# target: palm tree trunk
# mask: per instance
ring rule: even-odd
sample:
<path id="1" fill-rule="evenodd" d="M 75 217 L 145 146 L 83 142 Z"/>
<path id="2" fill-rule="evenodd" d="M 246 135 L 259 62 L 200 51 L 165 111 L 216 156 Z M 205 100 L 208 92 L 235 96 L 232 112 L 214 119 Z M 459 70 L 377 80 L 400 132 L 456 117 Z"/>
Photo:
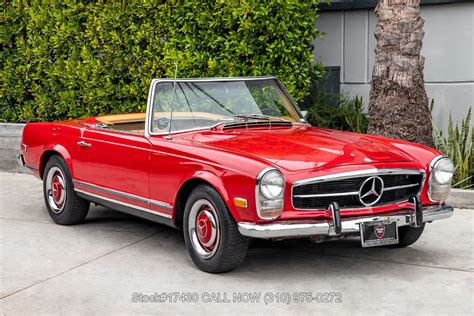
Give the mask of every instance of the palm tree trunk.
<path id="1" fill-rule="evenodd" d="M 423 79 L 424 58 L 420 54 L 424 32 L 422 28 L 425 21 L 420 17 L 420 0 L 379 0 L 375 10 L 377 21 L 375 33 L 377 44 L 375 51 L 375 59 L 372 78 L 369 108 L 369 125 L 368 132 L 372 134 L 395 138 L 418 143 L 433 147 L 433 143 L 431 117 Z"/>

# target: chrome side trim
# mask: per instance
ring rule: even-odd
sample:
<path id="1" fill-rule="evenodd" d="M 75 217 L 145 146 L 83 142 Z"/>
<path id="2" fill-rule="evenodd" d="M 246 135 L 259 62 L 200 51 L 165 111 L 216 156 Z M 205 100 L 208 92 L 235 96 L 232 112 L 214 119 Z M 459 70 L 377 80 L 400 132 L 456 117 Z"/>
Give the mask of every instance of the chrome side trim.
<path id="1" fill-rule="evenodd" d="M 73 184 L 77 184 L 85 187 L 88 188 L 104 192 L 110 194 L 125 198 L 139 202 L 156 206 L 160 207 L 164 209 L 170 210 L 173 208 L 170 204 L 163 202 L 145 198 L 120 191 L 106 188 L 92 184 L 76 180 L 72 180 Z"/>
<path id="2" fill-rule="evenodd" d="M 301 221 L 284 221 L 265 224 L 259 224 L 244 222 L 238 222 L 238 228 L 240 233 L 245 236 L 255 238 L 286 238 L 323 235 L 324 236 L 336 236 L 337 234 L 330 220 L 310 221 L 299 220 Z M 407 226 L 412 224 L 415 218 L 413 209 L 373 215 L 346 218 L 342 218 L 341 229 L 341 234 L 355 234 L 360 232 L 360 223 L 373 222 L 397 222 L 397 226 Z M 452 216 L 454 212 L 453 208 L 449 206 L 429 206 L 423 208 L 423 221 L 426 222 L 448 218 Z"/>
<path id="3" fill-rule="evenodd" d="M 77 189 L 73 189 L 77 192 L 81 193 L 84 195 L 93 197 L 110 202 L 121 205 L 148 213 L 159 216 L 169 219 L 172 219 L 172 216 L 168 214 L 164 214 L 157 211 L 153 211 L 145 208 L 134 205 L 121 201 L 120 201 L 110 198 L 105 197 L 95 194 L 83 190 Z"/>

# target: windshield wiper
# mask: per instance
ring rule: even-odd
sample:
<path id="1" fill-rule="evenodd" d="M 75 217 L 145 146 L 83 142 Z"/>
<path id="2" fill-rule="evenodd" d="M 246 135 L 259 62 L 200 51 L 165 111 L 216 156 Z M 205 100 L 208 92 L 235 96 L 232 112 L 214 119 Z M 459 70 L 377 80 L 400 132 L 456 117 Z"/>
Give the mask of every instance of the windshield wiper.
<path id="1" fill-rule="evenodd" d="M 282 118 L 276 117 L 260 114 L 240 114 L 238 115 L 233 115 L 233 117 L 229 119 L 225 119 L 222 121 L 217 123 L 210 127 L 210 130 L 216 129 L 218 127 L 222 125 L 234 124 L 235 123 L 240 121 L 244 121 L 246 122 L 250 120 L 263 120 L 268 121 L 271 126 L 271 121 L 276 120 L 278 120 L 278 122 L 287 122 L 291 124 L 292 124 L 292 122 L 288 120 Z"/>
<path id="2" fill-rule="evenodd" d="M 286 120 L 282 118 L 276 117 L 260 114 L 241 114 L 237 115 L 234 115 L 235 118 L 246 119 L 246 120 L 251 119 L 259 119 L 266 120 L 270 121 L 275 119 L 281 121 L 286 121 Z"/>
<path id="3" fill-rule="evenodd" d="M 223 119 L 222 121 L 218 122 L 210 127 L 210 130 L 213 130 L 222 125 L 227 125 L 225 124 L 233 123 L 237 121 L 240 121 L 235 118 L 232 118 L 228 119 Z"/>

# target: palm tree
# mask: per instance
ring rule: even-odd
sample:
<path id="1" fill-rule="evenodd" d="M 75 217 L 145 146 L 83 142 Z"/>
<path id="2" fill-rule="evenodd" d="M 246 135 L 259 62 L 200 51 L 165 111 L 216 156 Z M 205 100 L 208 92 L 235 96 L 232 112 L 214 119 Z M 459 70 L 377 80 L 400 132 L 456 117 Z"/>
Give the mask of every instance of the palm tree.
<path id="1" fill-rule="evenodd" d="M 385 136 L 415 142 L 433 147 L 433 143 L 431 117 L 423 79 L 424 57 L 420 55 L 424 33 L 423 28 L 424 21 L 420 16 L 420 0 L 379 0 L 374 12 L 378 18 L 375 33 L 377 44 L 375 51 L 375 59 L 372 78 L 369 107 L 369 114 L 370 118 L 368 132 L 372 134 Z"/>

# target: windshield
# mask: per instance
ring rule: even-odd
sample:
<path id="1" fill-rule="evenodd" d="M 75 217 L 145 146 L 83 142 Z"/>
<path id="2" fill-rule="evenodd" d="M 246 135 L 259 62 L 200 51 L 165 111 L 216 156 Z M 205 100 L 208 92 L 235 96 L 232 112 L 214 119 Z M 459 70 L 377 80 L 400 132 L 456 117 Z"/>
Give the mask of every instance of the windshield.
<path id="1" fill-rule="evenodd" d="M 186 81 L 180 80 L 176 82 L 175 94 L 173 90 L 173 81 L 158 82 L 155 86 L 153 105 L 152 133 L 162 133 L 201 128 L 211 127 L 217 124 L 245 120 L 273 120 L 295 122 L 300 122 L 301 118 L 288 97 L 275 79 L 238 79 L 234 80 L 199 81 L 195 80 Z"/>

